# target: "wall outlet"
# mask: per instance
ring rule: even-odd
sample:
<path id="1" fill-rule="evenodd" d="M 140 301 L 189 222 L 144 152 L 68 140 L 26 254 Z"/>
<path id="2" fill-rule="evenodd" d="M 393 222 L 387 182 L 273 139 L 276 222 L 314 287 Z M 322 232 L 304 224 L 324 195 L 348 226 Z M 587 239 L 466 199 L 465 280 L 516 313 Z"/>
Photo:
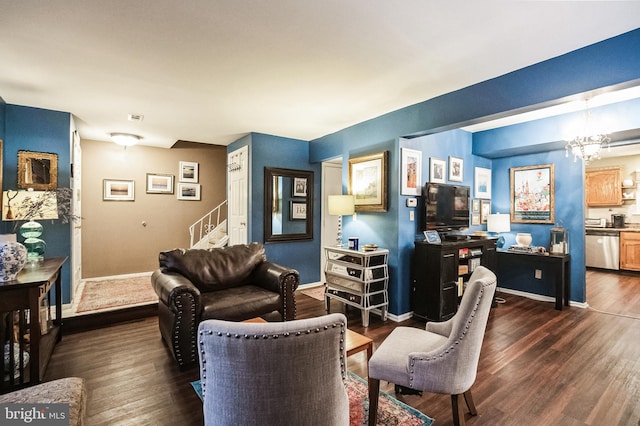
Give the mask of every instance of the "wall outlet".
<path id="1" fill-rule="evenodd" d="M 414 211 L 412 209 L 409 213 L 409 219 L 410 221 L 414 221 L 415 217 Z"/>
<path id="2" fill-rule="evenodd" d="M 542 279 L 542 270 L 538 269 L 535 270 L 535 275 L 534 275 L 536 279 Z"/>

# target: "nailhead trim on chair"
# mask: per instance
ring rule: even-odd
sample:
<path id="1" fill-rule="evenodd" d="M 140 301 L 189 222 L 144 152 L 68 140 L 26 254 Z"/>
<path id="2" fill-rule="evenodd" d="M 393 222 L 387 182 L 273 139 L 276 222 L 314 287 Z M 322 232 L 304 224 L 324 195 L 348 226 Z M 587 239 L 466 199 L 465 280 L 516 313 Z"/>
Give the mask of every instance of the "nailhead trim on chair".
<path id="1" fill-rule="evenodd" d="M 290 274 L 286 275 L 281 284 L 281 288 L 283 289 L 283 311 L 282 313 L 283 321 L 288 321 L 288 314 L 289 308 L 287 304 L 289 287 L 293 287 L 295 283 L 290 281 L 295 281 L 295 277 Z M 295 319 L 297 314 L 295 297 L 293 297 L 293 319 Z"/>
<path id="2" fill-rule="evenodd" d="M 199 332 L 200 336 L 205 336 L 203 335 L 222 337 L 233 338 L 237 339 L 241 338 L 258 340 L 261 339 L 277 339 L 280 337 L 289 337 L 293 335 L 289 332 L 285 332 L 277 334 L 264 334 L 260 335 L 256 334 L 251 335 L 247 334 L 241 335 L 237 333 L 225 333 L 218 331 L 208 330 Z M 296 331 L 293 336 L 309 335 L 313 332 L 317 333 L 330 328 L 341 327 L 340 350 L 342 354 L 345 350 L 345 324 L 341 322 L 325 325 L 323 329 L 317 328 L 300 331 Z M 200 350 L 203 356 L 201 372 L 202 370 L 201 384 L 203 397 L 205 393 L 206 365 L 204 346 L 204 341 L 199 339 Z M 341 371 L 343 382 L 346 378 L 346 370 L 344 361 L 342 357 L 340 357 Z"/>
<path id="3" fill-rule="evenodd" d="M 479 306 L 480 301 L 485 290 L 486 285 L 484 283 L 481 288 L 477 303 L 473 309 L 472 313 L 469 317 L 465 326 L 462 334 L 452 343 L 454 344 L 442 353 L 435 357 L 412 357 L 410 361 L 410 370 L 409 387 L 413 389 L 414 371 L 415 361 L 428 361 L 443 357 L 443 356 L 456 349 L 455 346 L 459 344 L 464 338 L 469 330 L 470 324 L 475 316 L 476 313 Z"/>
<path id="4" fill-rule="evenodd" d="M 197 352 L 194 344 L 188 345 L 190 346 L 190 350 L 188 354 L 183 354 L 179 343 L 180 339 L 179 339 L 184 310 L 183 307 L 183 298 L 191 299 L 190 308 L 190 313 L 191 323 L 188 328 L 193 330 L 197 329 L 195 310 L 195 301 L 193 297 L 190 293 L 185 292 L 175 298 L 176 312 L 176 322 L 175 327 L 173 327 L 174 332 L 172 345 L 174 349 L 174 353 L 177 361 L 180 366 L 196 362 L 197 358 Z"/>

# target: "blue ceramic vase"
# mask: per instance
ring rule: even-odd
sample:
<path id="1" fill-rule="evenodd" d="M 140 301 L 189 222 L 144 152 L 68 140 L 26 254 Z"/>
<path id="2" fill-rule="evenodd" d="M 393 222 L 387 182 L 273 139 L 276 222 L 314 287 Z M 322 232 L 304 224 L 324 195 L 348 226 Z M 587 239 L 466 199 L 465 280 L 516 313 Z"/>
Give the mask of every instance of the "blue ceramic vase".
<path id="1" fill-rule="evenodd" d="M 5 282 L 15 280 L 18 273 L 22 270 L 26 263 L 27 259 L 27 250 L 24 245 L 14 241 L 4 241 L 0 243 L 0 282 Z"/>

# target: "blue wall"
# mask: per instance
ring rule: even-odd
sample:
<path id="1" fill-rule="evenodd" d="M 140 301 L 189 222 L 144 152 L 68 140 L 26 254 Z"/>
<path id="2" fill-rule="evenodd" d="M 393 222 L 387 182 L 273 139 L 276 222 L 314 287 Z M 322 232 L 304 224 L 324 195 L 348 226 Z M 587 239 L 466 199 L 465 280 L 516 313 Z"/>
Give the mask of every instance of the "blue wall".
<path id="1" fill-rule="evenodd" d="M 250 205 L 251 229 L 248 240 L 264 242 L 264 167 L 272 167 L 310 171 L 314 172 L 314 180 L 313 215 L 314 219 L 313 234 L 314 239 L 309 241 L 269 243 L 264 245 L 268 260 L 289 267 L 297 269 L 300 274 L 301 284 L 320 281 L 320 200 L 321 164 L 309 164 L 309 144 L 305 141 L 256 133 L 252 133 L 248 140 L 243 137 L 243 143 L 250 145 L 251 171 Z M 238 145 L 232 145 L 229 150 L 237 149 Z"/>
<path id="2" fill-rule="evenodd" d="M 409 254 L 413 245 L 415 224 L 407 223 L 408 210 L 404 205 L 406 197 L 400 196 L 398 183 L 400 138 L 406 136 L 427 135 L 461 127 L 467 124 L 556 104 L 581 93 L 604 88 L 618 88 L 637 83 L 640 78 L 640 28 L 619 36 L 466 88 L 398 110 L 353 126 L 310 142 L 310 161 L 319 162 L 343 156 L 343 169 L 347 170 L 348 158 L 380 151 L 382 146 L 392 150 L 390 157 L 389 201 L 392 208 L 386 213 L 359 214 L 357 229 L 348 221 L 344 232 L 355 235 L 368 225 L 367 239 L 380 240 L 378 244 L 391 250 L 390 313 L 399 315 L 409 311 Z M 463 137 L 456 133 L 410 140 L 402 139 L 402 146 L 423 150 L 423 181 L 428 180 L 428 156 L 437 156 L 445 160 L 450 154 L 464 158 L 464 181 L 471 186 L 474 166 L 496 169 L 493 175 L 493 211 L 509 211 L 501 200 L 509 195 L 502 185 L 509 180 L 502 175 L 512 165 L 509 161 L 523 165 L 557 163 L 563 180 L 555 189 L 564 195 L 567 187 L 575 190 L 567 204 L 557 207 L 556 215 L 567 222 L 562 224 L 570 230 L 570 249 L 577 259 L 572 266 L 572 300 L 584 302 L 584 242 L 579 241 L 583 233 L 583 172 L 581 168 L 575 168 L 565 174 L 562 146 L 556 138 L 551 146 L 538 143 L 537 148 L 519 146 L 507 155 L 523 156 L 507 160 L 490 161 L 493 151 L 500 152 L 506 146 L 525 144 L 516 138 L 494 140 L 490 134 L 484 134 L 486 142 L 477 142 L 474 134 L 472 150 L 458 139 Z M 535 243 L 542 245 L 545 238 L 548 245 L 549 227 L 536 225 L 532 231 Z M 524 291 L 547 293 L 545 288 L 527 287 Z M 485 144 L 479 157 L 475 147 L 476 143 Z M 389 236 L 397 231 L 397 241 L 389 242 Z M 576 214 L 568 218 L 563 209 L 568 209 Z M 557 151 L 541 153 L 550 149 Z"/>
<path id="3" fill-rule="evenodd" d="M 58 187 L 70 187 L 71 168 L 70 149 L 70 132 L 71 118 L 69 113 L 12 105 L 8 104 L 5 111 L 5 133 L 3 151 L 3 190 L 12 189 L 17 189 L 17 158 L 19 150 L 53 153 L 58 154 Z M 45 228 L 41 238 L 47 243 L 45 256 L 49 257 L 62 256 L 70 256 L 71 250 L 71 229 L 70 224 L 62 224 L 59 219 L 54 221 L 40 221 Z M 70 303 L 70 259 L 63 265 L 61 279 L 62 285 L 63 303 Z M 13 222 L 3 222 L 3 232 L 13 233 Z"/>

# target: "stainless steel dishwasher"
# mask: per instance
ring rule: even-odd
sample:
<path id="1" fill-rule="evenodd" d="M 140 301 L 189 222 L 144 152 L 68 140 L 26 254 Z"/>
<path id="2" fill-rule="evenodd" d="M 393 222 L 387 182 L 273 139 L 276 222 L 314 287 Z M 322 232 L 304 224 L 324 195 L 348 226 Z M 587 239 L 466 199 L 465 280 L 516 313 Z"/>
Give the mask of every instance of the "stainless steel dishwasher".
<path id="1" fill-rule="evenodd" d="M 586 229 L 586 266 L 606 269 L 619 270 L 619 231 L 610 231 L 602 229 L 595 230 L 591 229 Z"/>

